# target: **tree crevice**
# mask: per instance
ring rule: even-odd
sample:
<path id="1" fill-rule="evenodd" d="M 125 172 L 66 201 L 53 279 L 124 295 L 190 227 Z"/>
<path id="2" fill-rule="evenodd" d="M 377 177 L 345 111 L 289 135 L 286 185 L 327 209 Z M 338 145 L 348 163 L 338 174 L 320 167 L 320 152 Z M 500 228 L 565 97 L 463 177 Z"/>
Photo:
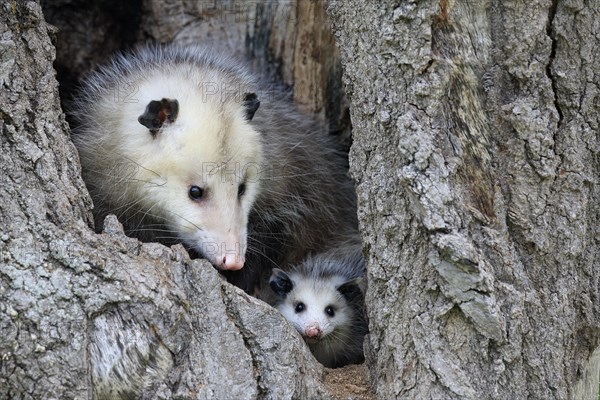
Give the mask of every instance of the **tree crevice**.
<path id="1" fill-rule="evenodd" d="M 559 103 L 559 93 L 557 79 L 552 70 L 554 61 L 556 57 L 557 45 L 556 31 L 555 30 L 554 23 L 557 12 L 558 4 L 558 0 L 553 0 L 548 11 L 548 18 L 546 28 L 546 33 L 551 42 L 550 53 L 548 57 L 548 62 L 546 65 L 546 74 L 551 83 L 554 99 L 554 107 L 558 114 L 558 120 L 555 132 L 561 129 L 564 117 L 563 112 Z M 556 135 L 553 140 L 556 142 Z"/>

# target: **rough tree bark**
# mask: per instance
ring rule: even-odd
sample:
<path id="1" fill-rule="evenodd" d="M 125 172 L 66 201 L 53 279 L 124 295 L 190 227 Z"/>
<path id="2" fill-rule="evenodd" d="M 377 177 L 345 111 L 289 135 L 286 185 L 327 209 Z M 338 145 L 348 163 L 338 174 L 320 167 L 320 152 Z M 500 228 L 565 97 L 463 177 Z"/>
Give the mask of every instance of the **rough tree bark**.
<path id="1" fill-rule="evenodd" d="M 347 87 L 351 95 L 355 143 L 351 155 L 351 170 L 358 184 L 361 226 L 369 267 L 368 305 L 372 332 L 368 345 L 368 361 L 379 398 L 593 398 L 599 371 L 588 362 L 599 341 L 600 208 L 598 130 L 600 5 L 593 0 L 549 1 L 395 1 L 329 0 L 329 10 L 341 50 Z M 94 235 L 88 227 L 90 202 L 80 179 L 75 152 L 67 137 L 51 64 L 54 51 L 38 6 L 33 2 L 11 1 L 0 4 L 0 115 L 2 119 L 0 200 L 0 398 L 100 398 L 115 395 L 106 377 L 116 378 L 122 366 L 117 363 L 111 373 L 90 369 L 92 362 L 111 362 L 96 350 L 98 342 L 110 338 L 131 349 L 139 381 L 121 385 L 122 393 L 140 390 L 149 398 L 325 398 L 319 370 L 298 339 L 273 311 L 224 283 L 208 264 L 189 260 L 183 249 L 143 243 L 124 237 L 116 220 L 108 220 L 105 235 Z M 281 63 L 276 70 L 289 83 L 296 79 L 296 61 L 318 62 L 325 55 L 314 49 L 303 59 L 300 34 L 277 23 L 233 27 L 228 19 L 212 19 L 206 2 L 144 0 L 140 38 L 176 40 L 208 23 L 206 33 L 227 41 L 233 31 L 248 36 L 251 41 L 230 41 Z M 274 8 L 288 2 L 252 1 L 262 22 Z M 175 9 L 178 16 L 195 16 L 176 29 L 159 22 Z M 337 73 L 326 68 L 305 82 L 326 82 Z M 308 0 L 289 12 L 321 14 Z M 107 52 L 124 44 L 109 42 Z"/>
<path id="2" fill-rule="evenodd" d="M 361 228 L 368 260 L 368 303 L 371 333 L 367 356 L 378 398 L 537 399 L 597 398 L 597 394 L 581 392 L 588 362 L 600 339 L 599 287 L 600 263 L 599 115 L 600 5 L 597 1 L 459 1 L 331 0 L 328 6 L 345 69 L 345 81 L 350 99 L 354 142 L 351 152 L 351 171 L 357 183 Z M 597 369 L 589 368 L 593 388 L 598 389 Z"/>
<path id="3" fill-rule="evenodd" d="M 0 198 L 0 399 L 110 399 L 127 397 L 196 399 L 311 398 L 328 397 L 320 382 L 323 370 L 312 357 L 299 337 L 275 310 L 249 297 L 224 281 L 207 262 L 191 261 L 181 246 L 167 248 L 158 244 L 143 244 L 125 236 L 115 218 L 106 219 L 105 233 L 96 236 L 89 227 L 91 201 L 81 180 L 76 151 L 70 141 L 58 98 L 57 84 L 52 66 L 54 51 L 39 5 L 33 1 L 3 3 L 0 7 L 0 80 L 4 89 L 0 93 L 0 116 L 2 120 Z M 112 350 L 124 353 L 127 357 L 115 358 Z M 134 379 L 120 379 L 125 372 Z"/>

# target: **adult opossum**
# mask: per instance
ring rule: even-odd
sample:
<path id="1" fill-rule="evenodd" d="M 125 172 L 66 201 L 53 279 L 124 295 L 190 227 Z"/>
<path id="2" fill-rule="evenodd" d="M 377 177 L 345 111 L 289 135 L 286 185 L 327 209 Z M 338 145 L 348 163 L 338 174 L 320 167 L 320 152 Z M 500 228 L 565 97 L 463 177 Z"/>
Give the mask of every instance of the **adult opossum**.
<path id="1" fill-rule="evenodd" d="M 355 195 L 352 183 L 347 176 L 347 162 L 333 139 L 312 119 L 296 111 L 278 89 L 263 83 L 246 70 L 238 60 L 217 55 L 215 50 L 197 47 L 155 46 L 118 56 L 87 79 L 74 103 L 72 114 L 75 124 L 73 139 L 80 153 L 84 180 L 94 200 L 96 225 L 99 229 L 104 218 L 109 213 L 116 214 L 128 233 L 146 241 L 159 241 L 167 244 L 182 243 L 193 252 L 199 253 L 220 269 L 227 270 L 229 280 L 247 290 L 252 289 L 259 279 L 259 272 L 298 261 L 308 252 L 318 251 L 333 239 L 356 231 Z"/>
<path id="2" fill-rule="evenodd" d="M 309 256 L 301 263 L 287 272 L 274 268 L 269 284 L 278 297 L 275 306 L 303 337 L 316 359 L 327 367 L 333 368 L 364 361 L 363 340 L 368 330 L 364 301 L 364 285 L 365 265 L 359 245 L 354 246 L 343 246 L 332 251 Z"/>

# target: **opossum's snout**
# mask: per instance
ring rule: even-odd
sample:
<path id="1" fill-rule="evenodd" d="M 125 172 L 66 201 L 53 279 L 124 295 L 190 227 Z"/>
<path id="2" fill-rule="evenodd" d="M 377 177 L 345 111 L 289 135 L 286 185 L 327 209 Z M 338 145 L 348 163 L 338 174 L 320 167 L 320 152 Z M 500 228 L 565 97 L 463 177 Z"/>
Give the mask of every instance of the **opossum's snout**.
<path id="1" fill-rule="evenodd" d="M 303 335 L 305 338 L 314 340 L 315 341 L 320 339 L 323 333 L 323 332 L 319 325 L 315 324 L 316 325 L 311 325 L 305 328 Z"/>
<path id="2" fill-rule="evenodd" d="M 199 250 L 202 255 L 216 267 L 222 270 L 238 270 L 244 267 L 245 259 L 245 253 L 246 249 L 244 237 L 240 238 L 232 234 L 227 240 L 215 240 L 215 238 L 209 239 L 203 238 L 198 241 L 198 245 L 194 247 Z"/>
<path id="3" fill-rule="evenodd" d="M 179 219 L 181 226 L 178 230 L 185 242 L 220 270 L 239 270 L 244 267 L 247 244 L 247 226 L 249 210 L 252 204 L 251 202 L 245 202 L 246 187 L 245 183 L 240 184 L 224 181 L 220 174 L 211 174 L 206 180 L 205 184 L 201 186 L 192 185 L 188 187 L 188 196 L 191 201 L 191 207 L 189 201 L 185 204 L 187 212 L 184 217 Z"/>
<path id="4" fill-rule="evenodd" d="M 241 269 L 244 265 L 245 260 L 243 255 L 237 254 L 223 254 L 222 256 L 215 265 L 219 268 L 223 270 L 237 270 Z"/>

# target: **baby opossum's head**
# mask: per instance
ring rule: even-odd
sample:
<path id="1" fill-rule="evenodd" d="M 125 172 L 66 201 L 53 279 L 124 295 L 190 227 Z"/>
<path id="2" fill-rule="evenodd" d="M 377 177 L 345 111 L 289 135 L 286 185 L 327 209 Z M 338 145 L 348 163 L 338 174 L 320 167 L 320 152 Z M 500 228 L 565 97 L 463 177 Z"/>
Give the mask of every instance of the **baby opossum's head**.
<path id="1" fill-rule="evenodd" d="M 355 311 L 351 304 L 358 296 L 362 296 L 361 286 L 362 278 L 348 280 L 341 276 L 336 275 L 325 277 L 306 276 L 297 272 L 287 273 L 275 268 L 270 279 L 270 286 L 279 297 L 279 301 L 276 307 L 282 314 L 297 330 L 309 344 L 321 341 L 327 341 L 344 343 L 352 324 L 356 322 Z"/>
<path id="2" fill-rule="evenodd" d="M 122 131 L 120 149 L 136 167 L 128 182 L 135 187 L 132 199 L 140 203 L 138 208 L 145 210 L 169 230 L 164 236 L 172 235 L 203 256 L 220 269 L 235 270 L 242 268 L 247 245 L 247 224 L 250 211 L 259 192 L 259 178 L 262 161 L 262 149 L 259 133 L 249 124 L 260 104 L 255 93 L 229 91 L 223 94 L 223 88 L 211 86 L 190 87 L 190 81 L 164 74 L 141 85 L 137 94 L 138 103 L 127 105 L 121 124 Z"/>

